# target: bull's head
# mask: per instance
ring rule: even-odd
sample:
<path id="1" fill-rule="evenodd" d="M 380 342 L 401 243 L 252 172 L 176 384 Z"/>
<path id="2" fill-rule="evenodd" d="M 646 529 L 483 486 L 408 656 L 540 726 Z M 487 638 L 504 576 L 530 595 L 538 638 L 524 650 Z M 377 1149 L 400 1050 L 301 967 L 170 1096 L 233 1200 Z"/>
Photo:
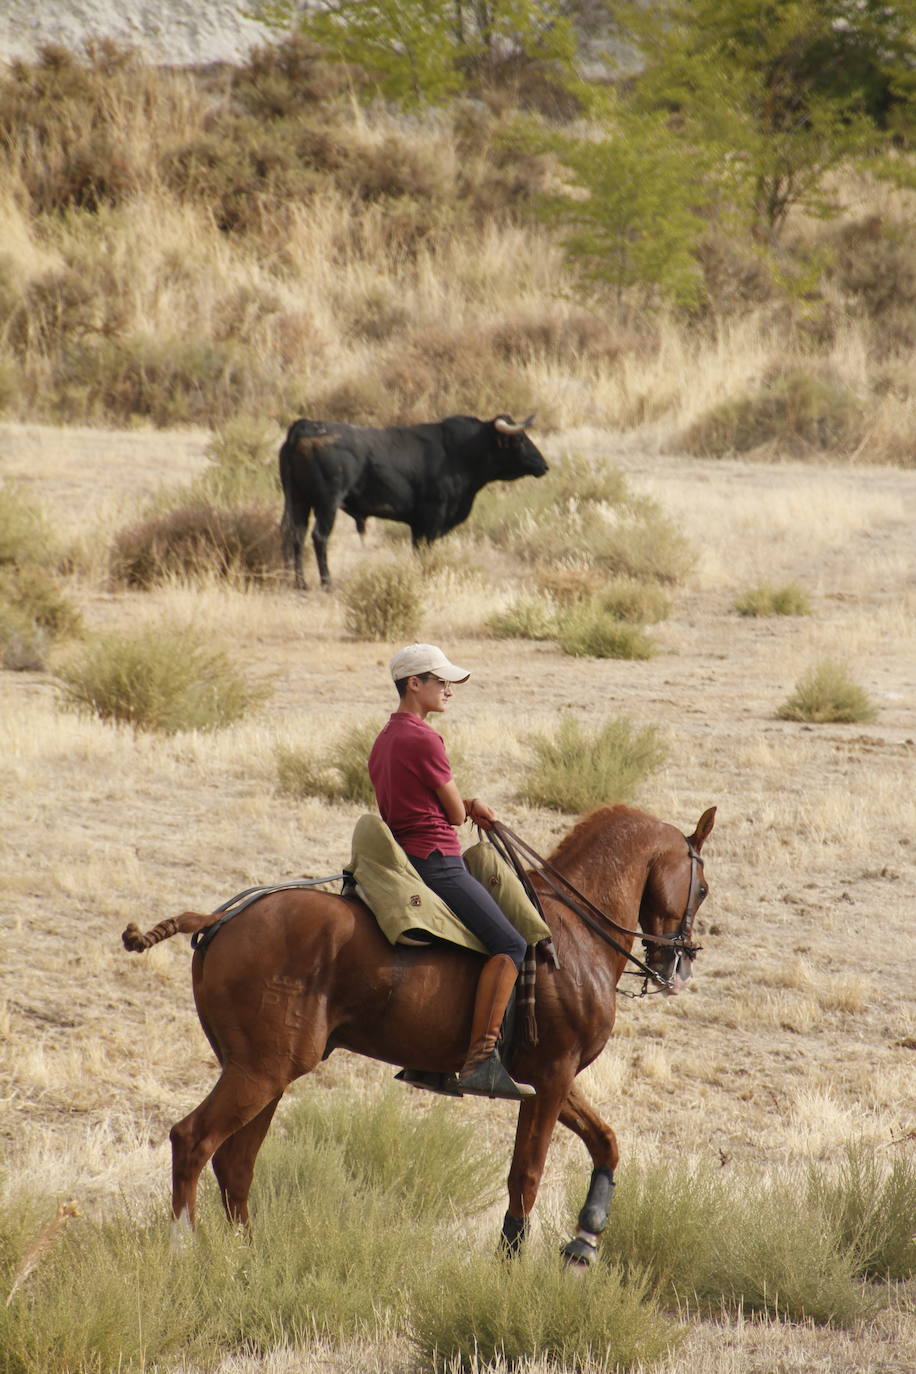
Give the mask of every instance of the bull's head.
<path id="1" fill-rule="evenodd" d="M 540 477 L 548 471 L 548 466 L 543 456 L 525 432 L 536 417 L 532 414 L 522 421 L 516 422 L 506 415 L 499 415 L 492 422 L 497 437 L 496 444 L 500 457 L 500 470 L 497 476 L 503 480 L 513 480 L 526 475 Z"/>

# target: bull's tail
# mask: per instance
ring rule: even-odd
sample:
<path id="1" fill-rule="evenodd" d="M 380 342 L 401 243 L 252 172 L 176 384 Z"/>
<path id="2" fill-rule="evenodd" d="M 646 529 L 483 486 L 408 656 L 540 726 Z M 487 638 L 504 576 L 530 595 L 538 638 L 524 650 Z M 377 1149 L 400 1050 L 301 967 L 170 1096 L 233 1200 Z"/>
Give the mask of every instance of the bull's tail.
<path id="1" fill-rule="evenodd" d="M 307 441 L 300 438 L 297 432 L 297 425 L 292 425 L 279 451 L 279 472 L 284 501 L 280 525 L 282 551 L 285 564 L 293 568 L 296 587 L 305 587 L 302 565 L 302 551 L 311 513 L 311 506 L 300 491 L 295 479 L 294 465 L 297 454 L 301 460 L 306 451 Z M 298 421 L 299 427 L 305 422 Z"/>
<path id="2" fill-rule="evenodd" d="M 193 934 L 214 921 L 213 913 L 200 913 L 188 911 L 176 917 L 166 919 L 144 933 L 136 924 L 130 923 L 122 933 L 122 939 L 125 949 L 130 952 L 142 953 L 152 946 L 177 934 Z"/>

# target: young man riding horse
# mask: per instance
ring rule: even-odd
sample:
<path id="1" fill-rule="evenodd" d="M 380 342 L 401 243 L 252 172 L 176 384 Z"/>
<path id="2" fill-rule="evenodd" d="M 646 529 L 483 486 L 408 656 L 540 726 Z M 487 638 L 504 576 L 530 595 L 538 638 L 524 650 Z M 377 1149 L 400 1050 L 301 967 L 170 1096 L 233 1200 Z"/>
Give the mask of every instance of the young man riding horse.
<path id="1" fill-rule="evenodd" d="M 378 736 L 369 755 L 368 768 L 381 816 L 421 877 L 484 946 L 489 955 L 480 975 L 475 998 L 470 1044 L 455 1086 L 462 1092 L 517 1100 L 534 1095 L 534 1089 L 511 1078 L 498 1056 L 497 1045 L 502 1021 L 526 952 L 526 943 L 485 888 L 466 868 L 456 829 L 468 819 L 486 830 L 496 818 L 490 807 L 477 799 L 463 800 L 454 780 L 441 736 L 428 721 L 430 714 L 445 712 L 456 684 L 469 680 L 469 670 L 453 665 L 439 648 L 430 644 L 412 644 L 392 658 L 390 668 L 400 703 Z"/>

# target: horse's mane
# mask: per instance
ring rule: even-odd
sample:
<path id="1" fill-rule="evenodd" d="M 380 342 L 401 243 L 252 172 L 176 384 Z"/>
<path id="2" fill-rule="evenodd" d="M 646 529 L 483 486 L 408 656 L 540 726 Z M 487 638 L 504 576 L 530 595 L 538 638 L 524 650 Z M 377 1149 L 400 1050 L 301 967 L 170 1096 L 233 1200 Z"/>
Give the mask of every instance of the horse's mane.
<path id="1" fill-rule="evenodd" d="M 623 804 L 610 805 L 600 805 L 584 815 L 561 841 L 548 857 L 548 861 L 554 866 L 562 870 L 564 864 L 573 864 L 584 846 L 594 841 L 597 836 L 612 825 L 628 820 L 653 822 L 654 818 L 642 811 Z"/>

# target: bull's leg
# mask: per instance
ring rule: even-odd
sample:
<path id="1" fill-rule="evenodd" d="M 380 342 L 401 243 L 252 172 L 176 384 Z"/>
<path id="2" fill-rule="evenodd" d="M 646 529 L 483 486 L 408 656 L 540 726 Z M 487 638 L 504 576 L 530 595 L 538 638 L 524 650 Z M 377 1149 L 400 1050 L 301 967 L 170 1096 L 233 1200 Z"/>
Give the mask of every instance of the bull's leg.
<path id="1" fill-rule="evenodd" d="M 514 1152 L 508 1179 L 509 1205 L 502 1224 L 500 1251 L 506 1257 L 516 1257 L 523 1247 L 528 1231 L 528 1217 L 533 1209 L 542 1176 L 547 1153 L 560 1108 L 566 1096 L 567 1085 L 539 1084 L 536 1097 L 524 1100 L 519 1110 Z"/>
<path id="2" fill-rule="evenodd" d="M 192 1228 L 195 1220 L 197 1187 L 200 1175 L 207 1162 L 228 1137 L 240 1131 L 281 1093 L 286 1084 L 245 1074 L 236 1069 L 226 1069 L 209 1095 L 197 1108 L 171 1129 L 173 1187 L 172 1192 L 173 1225 Z"/>
<path id="3" fill-rule="evenodd" d="M 593 1169 L 586 1199 L 578 1217 L 576 1235 L 563 1247 L 562 1254 L 567 1264 L 587 1267 L 596 1259 L 599 1239 L 607 1223 L 614 1185 L 614 1173 L 619 1160 L 619 1151 L 615 1133 L 595 1112 L 576 1088 L 572 1086 L 559 1114 L 560 1122 L 582 1139 L 592 1159 Z"/>
<path id="4" fill-rule="evenodd" d="M 262 1144 L 282 1095 L 278 1095 L 244 1126 L 226 1139 L 213 1154 L 212 1166 L 218 1182 L 225 1211 L 230 1222 L 247 1228 L 249 1222 L 248 1199 L 257 1155 Z"/>
<path id="5" fill-rule="evenodd" d="M 336 513 L 336 506 L 332 504 L 316 510 L 312 538 L 321 584 L 326 591 L 330 591 L 332 586 L 327 559 L 327 544 L 334 525 Z"/>
<path id="6" fill-rule="evenodd" d="M 297 590 L 305 590 L 306 586 L 304 577 L 302 556 L 304 540 L 311 511 L 307 508 L 294 514 L 287 497 L 281 524 L 282 546 L 284 560 L 287 565 L 292 564 L 294 573 L 294 584 Z"/>

